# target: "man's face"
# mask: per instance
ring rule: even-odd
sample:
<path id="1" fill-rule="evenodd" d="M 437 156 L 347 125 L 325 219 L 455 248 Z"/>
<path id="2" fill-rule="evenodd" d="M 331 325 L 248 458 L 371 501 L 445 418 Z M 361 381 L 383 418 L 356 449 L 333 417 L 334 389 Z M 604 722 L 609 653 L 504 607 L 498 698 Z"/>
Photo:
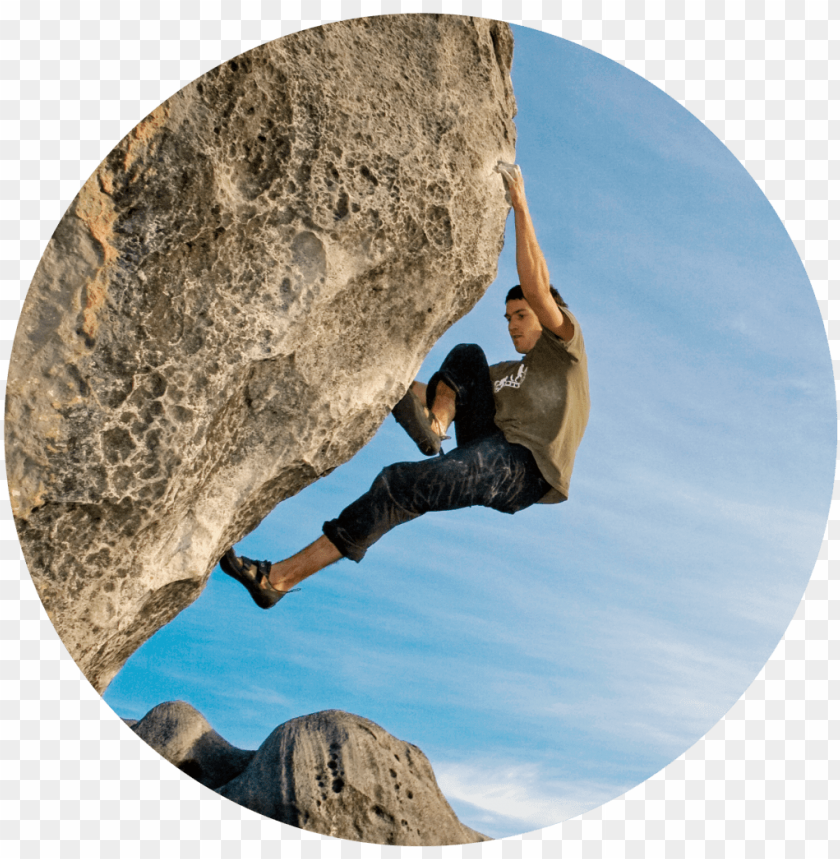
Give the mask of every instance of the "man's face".
<path id="1" fill-rule="evenodd" d="M 516 299 L 507 302 L 505 317 L 508 322 L 508 330 L 516 351 L 522 354 L 528 353 L 536 344 L 542 333 L 542 327 L 535 313 L 525 299 Z"/>

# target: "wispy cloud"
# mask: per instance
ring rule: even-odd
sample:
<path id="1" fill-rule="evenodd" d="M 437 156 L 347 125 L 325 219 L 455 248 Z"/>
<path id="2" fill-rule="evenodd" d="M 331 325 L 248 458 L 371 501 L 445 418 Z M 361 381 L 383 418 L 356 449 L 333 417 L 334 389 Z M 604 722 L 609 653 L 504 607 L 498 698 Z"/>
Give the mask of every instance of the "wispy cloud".
<path id="1" fill-rule="evenodd" d="M 634 785 L 615 782 L 587 781 L 567 781 L 548 774 L 546 767 L 490 757 L 478 763 L 434 761 L 433 765 L 441 790 L 452 804 L 465 803 L 460 819 L 469 825 L 494 837 L 503 837 L 537 829 L 569 819 L 600 805 L 627 790 Z"/>

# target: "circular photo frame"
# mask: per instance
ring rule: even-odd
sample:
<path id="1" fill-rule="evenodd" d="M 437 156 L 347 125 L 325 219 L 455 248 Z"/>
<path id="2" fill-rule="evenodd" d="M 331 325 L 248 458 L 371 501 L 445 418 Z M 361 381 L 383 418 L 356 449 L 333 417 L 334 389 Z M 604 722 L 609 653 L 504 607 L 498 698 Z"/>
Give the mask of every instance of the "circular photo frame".
<path id="1" fill-rule="evenodd" d="M 480 840 L 445 832 L 438 809 L 402 818 L 376 792 L 384 786 L 402 809 L 409 779 L 439 787 L 459 826 L 479 837 L 500 838 L 563 822 L 623 794 L 685 752 L 736 703 L 775 648 L 799 603 L 820 549 L 832 487 L 836 420 L 829 355 L 818 308 L 795 249 L 768 202 L 735 157 L 698 121 L 652 85 L 587 48 L 531 30 L 479 19 L 424 15 L 375 18 L 330 25 L 237 56 L 181 91 L 135 127 L 89 180 L 52 238 L 24 307 L 9 370 L 6 431 L 10 497 L 28 566 L 61 640 L 106 702 L 166 758 L 221 795 L 238 778 L 240 804 L 304 829 L 372 843 L 447 844 Z M 505 317 L 507 288 L 525 278 L 504 182 L 495 167 L 515 159 L 522 171 L 539 248 L 586 339 L 593 404 L 567 500 L 502 515 L 482 507 L 422 517 L 387 535 L 358 570 L 345 562 L 320 574 L 267 616 L 215 563 L 226 549 L 277 561 L 292 554 L 366 490 L 383 465 L 419 458 L 402 426 L 387 416 L 414 378 L 428 380 L 460 343 L 481 343 L 491 363 L 513 358 Z M 319 748 L 307 808 L 260 795 L 281 750 Z M 370 734 L 392 756 L 419 746 L 433 771 L 431 782 L 378 765 L 371 787 L 344 746 L 354 731 Z M 342 805 L 352 786 L 375 798 L 364 810 L 366 830 Z M 194 740 L 171 742 L 175 725 Z M 329 58 L 329 73 L 305 77 Z M 125 548 L 143 546 L 142 564 Z M 316 818 L 332 802 L 328 824 Z"/>

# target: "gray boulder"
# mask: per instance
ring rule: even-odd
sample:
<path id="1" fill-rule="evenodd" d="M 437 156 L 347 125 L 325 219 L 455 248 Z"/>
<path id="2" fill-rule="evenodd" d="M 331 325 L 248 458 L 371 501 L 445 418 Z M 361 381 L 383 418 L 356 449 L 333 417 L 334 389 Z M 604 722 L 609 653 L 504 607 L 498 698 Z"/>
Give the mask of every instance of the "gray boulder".
<path id="1" fill-rule="evenodd" d="M 163 757 L 181 770 L 207 787 L 215 789 L 235 778 L 246 768 L 255 755 L 255 751 L 238 749 L 227 742 L 212 728 L 200 712 L 185 702 L 175 701 L 160 704 L 147 713 L 142 719 L 131 726 L 135 733 Z"/>
<path id="2" fill-rule="evenodd" d="M 371 438 L 444 330 L 471 308 L 495 277 L 508 208 L 495 163 L 514 160 L 514 100 L 509 76 L 513 41 L 508 25 L 487 20 L 437 15 L 399 15 L 336 23 L 261 46 L 214 69 L 158 107 L 117 146 L 85 185 L 58 226 L 32 282 L 14 343 L 6 397 L 6 459 L 13 511 L 26 560 L 46 610 L 68 650 L 97 690 L 102 692 L 133 650 L 198 597 L 221 554 L 259 524 L 274 506 L 347 460 Z"/>
<path id="3" fill-rule="evenodd" d="M 243 773 L 218 790 L 220 794 L 256 812 L 294 826 L 338 838 L 390 845 L 434 845 L 462 844 L 490 840 L 461 823 L 439 789 L 430 762 L 419 748 L 396 738 L 371 721 L 336 709 L 294 719 L 278 727 L 265 741 Z"/>

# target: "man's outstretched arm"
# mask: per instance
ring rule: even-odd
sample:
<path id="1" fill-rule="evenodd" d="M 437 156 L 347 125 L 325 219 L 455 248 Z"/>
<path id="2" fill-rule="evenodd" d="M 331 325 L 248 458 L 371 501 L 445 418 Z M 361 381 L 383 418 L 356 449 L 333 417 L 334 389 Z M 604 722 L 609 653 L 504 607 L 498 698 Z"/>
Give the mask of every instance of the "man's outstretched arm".
<path id="1" fill-rule="evenodd" d="M 517 268 L 523 295 L 543 327 L 565 340 L 570 340 L 574 333 L 573 323 L 559 308 L 551 295 L 549 273 L 546 261 L 538 242 L 526 199 L 523 177 L 519 169 L 501 171 L 508 191 L 515 218 L 516 252 Z"/>

